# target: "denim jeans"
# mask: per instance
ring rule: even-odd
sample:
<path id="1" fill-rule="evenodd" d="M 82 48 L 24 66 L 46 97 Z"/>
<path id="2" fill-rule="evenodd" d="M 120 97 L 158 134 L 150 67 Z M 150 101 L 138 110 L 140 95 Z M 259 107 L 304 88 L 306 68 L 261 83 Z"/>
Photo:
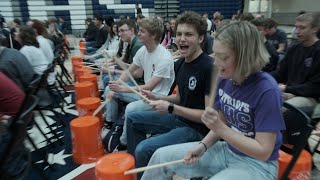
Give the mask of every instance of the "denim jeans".
<path id="1" fill-rule="evenodd" d="M 237 179 L 242 180 L 274 180 L 277 178 L 278 170 L 278 164 L 277 160 L 273 161 L 265 161 L 257 160 L 248 156 L 240 155 L 233 153 L 228 147 L 226 142 L 219 142 L 208 148 L 208 149 L 200 159 L 198 162 L 192 165 L 186 165 L 182 163 L 176 165 L 166 166 L 162 168 L 158 168 L 153 170 L 145 171 L 142 177 L 143 180 L 171 180 L 174 174 L 184 178 L 201 177 L 210 177 L 210 180 L 233 180 Z M 184 155 L 198 143 L 198 142 L 179 144 L 158 149 L 151 158 L 149 165 L 157 164 L 176 160 L 183 159 Z"/>
<path id="2" fill-rule="evenodd" d="M 150 111 L 152 111 L 152 108 L 142 100 L 138 100 L 140 101 L 135 101 L 130 103 L 126 106 L 125 113 L 125 119 L 124 123 L 123 132 L 120 138 L 120 140 L 121 144 L 126 145 L 127 143 L 127 120 L 128 114 L 132 113 L 133 112 Z"/>
<path id="3" fill-rule="evenodd" d="M 140 96 L 134 93 L 121 93 L 115 92 L 111 100 L 106 106 L 106 113 L 107 111 L 106 120 L 108 122 L 114 122 L 118 117 L 118 105 L 120 100 L 128 103 L 142 99 L 141 98 Z M 110 91 L 109 87 L 108 86 L 105 90 L 104 95 L 105 98 Z"/>
<path id="4" fill-rule="evenodd" d="M 103 84 L 105 89 L 107 87 L 110 80 L 109 75 L 105 73 L 103 73 L 102 76 Z M 117 80 L 120 76 L 120 74 L 113 74 L 111 75 L 114 80 Z M 129 82 L 128 84 L 130 85 Z"/>
<path id="5" fill-rule="evenodd" d="M 136 167 L 141 167 L 147 165 L 153 153 L 159 148 L 170 145 L 201 140 L 203 137 L 201 134 L 183 122 L 178 119 L 178 116 L 171 114 L 161 114 L 157 112 L 153 111 L 148 111 L 144 112 L 140 112 L 128 113 L 127 122 L 127 144 L 128 152 L 135 156 L 136 163 Z M 149 133 L 153 136 L 149 138 L 146 138 L 146 134 L 150 134 Z M 138 178 L 142 175 L 140 174 L 142 173 L 138 174 Z"/>

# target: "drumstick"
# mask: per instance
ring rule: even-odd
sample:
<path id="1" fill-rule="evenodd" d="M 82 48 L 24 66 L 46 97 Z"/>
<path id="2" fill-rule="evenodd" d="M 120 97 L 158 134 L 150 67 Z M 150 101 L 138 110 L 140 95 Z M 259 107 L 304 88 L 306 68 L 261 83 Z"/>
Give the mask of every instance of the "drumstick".
<path id="1" fill-rule="evenodd" d="M 134 169 L 130 170 L 124 172 L 124 176 L 125 175 L 136 173 L 142 172 L 148 170 L 159 168 L 171 165 L 179 164 L 184 162 L 184 159 L 181 159 L 179 160 L 168 162 L 163 163 L 155 165 L 148 166 Z"/>
<path id="2" fill-rule="evenodd" d="M 126 86 L 134 93 L 135 93 L 148 102 L 150 102 L 150 100 L 141 94 L 137 91 L 122 80 L 119 78 L 118 81 L 122 84 Z"/>
<path id="3" fill-rule="evenodd" d="M 87 62 L 80 62 L 84 64 L 95 65 L 95 63 Z"/>
<path id="4" fill-rule="evenodd" d="M 109 66 L 108 65 L 103 67 L 106 67 L 110 81 L 113 81 L 113 78 L 111 74 Z M 107 61 L 107 57 L 104 53 L 102 54 L 106 61 Z"/>
<path id="5" fill-rule="evenodd" d="M 125 64 L 117 58 L 114 58 L 114 59 L 119 66 L 125 71 L 131 80 L 135 85 L 138 89 L 140 92 L 140 87 L 139 86 L 135 80 L 132 75 L 129 71 Z"/>
<path id="6" fill-rule="evenodd" d="M 84 66 L 82 67 L 90 68 L 94 70 L 101 70 L 98 68 L 88 66 Z"/>
<path id="7" fill-rule="evenodd" d="M 105 106 L 109 101 L 109 99 L 105 100 L 107 101 L 102 102 L 100 106 L 93 112 L 93 116 L 95 116 L 101 111 L 104 106 L 105 108 Z"/>
<path id="8" fill-rule="evenodd" d="M 216 95 L 217 81 L 217 77 L 218 71 L 216 67 L 214 66 L 213 66 L 211 78 L 212 78 L 211 81 L 211 92 L 209 97 L 209 101 L 208 105 L 211 106 L 213 106 L 214 100 Z"/>
<path id="9" fill-rule="evenodd" d="M 9 34 L 10 46 L 12 49 L 13 47 L 13 43 L 11 34 Z"/>

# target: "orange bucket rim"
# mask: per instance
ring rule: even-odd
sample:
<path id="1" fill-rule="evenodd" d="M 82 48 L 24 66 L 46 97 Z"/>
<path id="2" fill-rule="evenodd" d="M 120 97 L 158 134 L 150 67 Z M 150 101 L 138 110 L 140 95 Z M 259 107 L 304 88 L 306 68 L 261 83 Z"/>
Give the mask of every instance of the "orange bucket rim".
<path id="1" fill-rule="evenodd" d="M 74 88 L 78 88 L 87 87 L 85 88 L 92 86 L 94 86 L 94 83 L 90 81 L 82 81 L 84 82 L 79 82 L 74 85 L 76 87 Z"/>
<path id="2" fill-rule="evenodd" d="M 81 127 L 85 127 L 92 126 L 98 124 L 99 124 L 99 118 L 94 116 L 84 116 L 76 118 L 72 120 L 71 119 L 70 126 L 75 128 L 78 127 L 78 128 Z"/>
<path id="3" fill-rule="evenodd" d="M 81 74 L 79 78 L 82 79 L 92 79 L 90 78 L 94 79 L 92 78 L 97 78 L 97 75 L 95 74 L 83 74 L 82 76 Z"/>
<path id="4" fill-rule="evenodd" d="M 131 169 L 134 168 L 135 164 L 135 162 L 134 158 L 131 154 L 124 152 L 117 152 L 109 154 L 108 154 L 99 159 L 96 164 L 96 171 L 100 172 L 102 174 L 122 174 L 126 171 Z"/>
<path id="5" fill-rule="evenodd" d="M 100 105 L 101 101 L 100 98 L 94 97 L 85 97 L 87 98 L 83 98 L 77 101 L 77 104 L 80 105 L 90 105 L 97 104 L 99 103 Z"/>

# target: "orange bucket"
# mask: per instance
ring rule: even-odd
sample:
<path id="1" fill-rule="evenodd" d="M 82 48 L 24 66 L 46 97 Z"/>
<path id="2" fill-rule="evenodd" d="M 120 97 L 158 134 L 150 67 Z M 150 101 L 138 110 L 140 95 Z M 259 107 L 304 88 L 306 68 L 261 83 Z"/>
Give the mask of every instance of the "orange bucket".
<path id="1" fill-rule="evenodd" d="M 83 63 L 79 62 L 74 62 L 72 65 L 72 70 L 74 77 L 75 82 L 76 82 L 78 81 L 77 76 L 78 78 L 77 74 L 76 69 L 79 69 L 83 67 Z"/>
<path id="2" fill-rule="evenodd" d="M 86 44 L 85 46 L 86 42 L 80 42 L 79 44 L 80 48 L 80 52 L 81 54 L 85 54 L 86 50 Z"/>
<path id="3" fill-rule="evenodd" d="M 90 97 L 94 97 L 98 96 L 96 94 L 96 90 L 93 83 L 92 82 L 84 81 L 86 82 L 78 83 L 77 83 L 74 85 L 75 89 L 75 98 L 76 102 L 81 99 L 83 98 Z"/>
<path id="4" fill-rule="evenodd" d="M 80 80 L 80 76 L 86 74 L 91 74 L 92 73 L 92 69 L 90 68 L 84 67 L 80 67 L 82 68 L 77 68 L 76 71 L 77 76 L 77 80 Z"/>
<path id="5" fill-rule="evenodd" d="M 77 101 L 76 104 L 77 110 L 79 113 L 79 117 L 82 116 L 88 116 L 88 115 L 92 116 L 94 111 L 101 105 L 101 102 L 99 98 L 95 97 L 86 97 L 88 98 L 83 98 Z M 95 116 L 98 117 L 100 120 L 101 127 L 103 127 L 104 122 L 102 118 L 102 113 L 101 111 Z"/>
<path id="6" fill-rule="evenodd" d="M 135 166 L 135 161 L 133 156 L 127 153 L 123 152 L 120 152 L 116 153 L 112 153 L 104 156 L 99 160 L 97 162 L 95 169 L 96 179 L 103 180 L 136 180 L 136 175 L 134 174 L 124 175 L 124 172 L 128 170 L 133 169 Z"/>
<path id="7" fill-rule="evenodd" d="M 312 163 L 312 157 L 310 153 L 305 150 L 303 150 L 300 155 L 292 169 L 289 175 L 289 179 L 310 180 L 311 175 Z M 292 158 L 292 155 L 289 154 L 281 150 L 279 152 L 278 164 L 279 162 L 278 179 L 280 179 L 283 173 L 287 167 Z"/>
<path id="8" fill-rule="evenodd" d="M 76 62 L 81 62 L 82 63 L 83 62 L 83 58 L 80 56 L 72 56 L 71 59 L 72 60 L 72 64 L 74 64 Z"/>
<path id="9" fill-rule="evenodd" d="M 80 164 L 92 163 L 97 161 L 104 153 L 104 149 L 101 142 L 100 136 L 101 130 L 99 122 L 99 120 L 97 117 L 89 116 L 83 116 L 85 117 L 81 117 L 74 119 L 70 122 L 72 142 L 72 149 L 73 159 L 75 163 Z"/>
<path id="10" fill-rule="evenodd" d="M 97 75 L 93 74 L 83 74 L 85 75 L 81 75 L 79 78 L 80 83 L 81 82 L 88 81 L 93 83 L 96 89 L 97 94 L 96 92 L 97 96 L 98 95 L 97 97 L 99 97 L 98 83 L 97 79 Z"/>

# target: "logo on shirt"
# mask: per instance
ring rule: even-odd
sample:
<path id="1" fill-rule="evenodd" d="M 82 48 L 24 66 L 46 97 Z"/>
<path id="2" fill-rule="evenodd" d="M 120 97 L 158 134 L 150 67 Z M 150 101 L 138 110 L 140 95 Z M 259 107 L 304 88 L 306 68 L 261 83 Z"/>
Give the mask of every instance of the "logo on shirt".
<path id="1" fill-rule="evenodd" d="M 313 60 L 312 58 L 308 58 L 304 60 L 305 66 L 307 67 L 311 67 Z"/>
<path id="2" fill-rule="evenodd" d="M 240 101 L 240 100 L 233 98 L 228 94 L 221 89 L 220 88 L 218 92 L 220 97 L 220 102 L 223 104 L 222 109 L 231 128 L 236 131 L 246 136 L 253 137 L 254 135 L 254 127 L 253 122 L 250 116 L 250 106 L 248 103 Z"/>
<path id="3" fill-rule="evenodd" d="M 155 64 L 152 64 L 152 68 L 151 77 L 152 77 L 155 71 Z"/>
<path id="4" fill-rule="evenodd" d="M 191 76 L 189 79 L 189 86 L 188 86 L 190 90 L 194 90 L 196 86 L 197 80 L 194 76 Z"/>

